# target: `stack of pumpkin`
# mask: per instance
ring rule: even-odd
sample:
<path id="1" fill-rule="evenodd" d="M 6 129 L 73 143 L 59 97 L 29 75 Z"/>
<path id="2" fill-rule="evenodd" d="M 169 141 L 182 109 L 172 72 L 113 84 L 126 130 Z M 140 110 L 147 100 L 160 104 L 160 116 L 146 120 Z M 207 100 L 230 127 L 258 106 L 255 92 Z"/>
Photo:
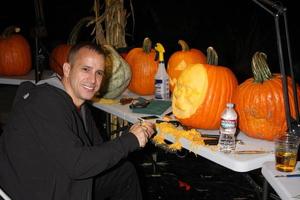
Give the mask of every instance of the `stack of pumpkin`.
<path id="1" fill-rule="evenodd" d="M 247 135 L 251 137 L 268 140 L 271 140 L 284 134 L 287 129 L 283 96 L 282 79 L 280 74 L 272 74 L 267 64 L 267 58 L 265 54 L 261 52 L 256 52 L 252 59 L 252 69 L 254 77 L 248 79 L 239 85 L 235 76 L 230 69 L 226 67 L 218 66 L 216 53 L 210 46 L 207 51 L 207 63 L 201 64 L 198 63 L 190 65 L 183 71 L 176 82 L 173 93 L 172 104 L 173 112 L 177 119 L 184 125 L 192 128 L 207 129 L 219 129 L 221 112 L 223 111 L 227 102 L 232 102 L 235 104 L 239 119 L 239 129 Z M 288 76 L 288 94 L 290 101 L 290 108 L 292 117 L 296 117 L 296 107 L 293 101 L 294 97 L 291 78 Z M 297 95 L 299 100 L 300 89 L 297 85 Z"/>
<path id="2" fill-rule="evenodd" d="M 284 134 L 287 129 L 283 97 L 282 82 L 280 74 L 272 74 L 267 64 L 266 55 L 261 52 L 256 52 L 252 59 L 252 69 L 254 77 L 248 79 L 239 85 L 236 77 L 232 71 L 227 67 L 218 65 L 218 56 L 215 50 L 211 47 L 208 48 L 206 57 L 200 50 L 189 48 L 185 41 L 178 40 L 182 50 L 174 52 L 169 58 L 167 69 L 170 79 L 170 89 L 172 93 L 172 107 L 175 117 L 184 125 L 191 128 L 208 129 L 214 130 L 219 128 L 221 114 L 224 109 L 227 102 L 233 102 L 236 106 L 239 118 L 239 129 L 247 135 L 251 137 L 268 140 L 273 140 L 274 138 Z M 140 95 L 154 95 L 154 78 L 158 65 L 155 59 L 155 52 L 151 47 L 151 42 L 149 38 L 145 38 L 142 48 L 135 48 L 130 51 L 125 59 L 131 67 L 132 77 L 128 89 L 131 91 Z M 292 117 L 296 116 L 291 78 L 288 78 L 288 90 L 290 102 L 290 108 Z M 297 85 L 297 94 L 299 97 L 300 91 Z"/>
<path id="3" fill-rule="evenodd" d="M 280 74 L 272 74 L 267 64 L 267 56 L 261 52 L 256 52 L 252 59 L 252 69 L 254 77 L 248 79 L 239 85 L 237 79 L 232 71 L 228 67 L 218 66 L 218 56 L 215 50 L 211 46 L 207 50 L 206 57 L 200 50 L 189 48 L 185 41 L 179 39 L 181 50 L 173 53 L 170 57 L 168 61 L 167 71 L 170 78 L 170 89 L 172 93 L 172 107 L 175 117 L 184 125 L 191 128 L 208 129 L 218 129 L 219 127 L 221 114 L 227 102 L 232 102 L 235 104 L 239 119 L 239 129 L 246 134 L 251 137 L 262 139 L 271 140 L 283 134 L 287 128 L 285 117 L 284 100 L 283 96 L 282 81 Z M 135 48 L 129 51 L 124 60 L 110 45 L 104 45 L 105 50 L 109 52 L 110 57 L 108 60 L 106 71 L 108 79 L 105 84 L 106 91 L 104 93 L 104 98 L 115 98 L 121 95 L 127 87 L 131 91 L 139 95 L 154 95 L 154 77 L 158 67 L 158 63 L 155 58 L 156 54 L 149 38 L 145 38 L 141 48 Z M 0 37 L 0 75 L 12 76 L 25 75 L 30 71 L 32 64 L 30 46 L 24 37 L 19 34 L 14 34 L 20 30 L 15 27 L 8 27 Z M 65 61 L 66 55 L 73 43 L 60 46 L 53 51 L 50 60 L 58 62 L 50 63 L 51 68 L 56 72 L 61 74 L 61 62 Z M 289 76 L 287 82 L 291 114 L 295 119 L 296 113 L 296 107 L 293 100 L 294 96 L 292 86 L 292 81 Z M 297 95 L 299 99 L 300 90 L 297 85 Z M 56 56 L 61 55 L 61 59 Z"/>

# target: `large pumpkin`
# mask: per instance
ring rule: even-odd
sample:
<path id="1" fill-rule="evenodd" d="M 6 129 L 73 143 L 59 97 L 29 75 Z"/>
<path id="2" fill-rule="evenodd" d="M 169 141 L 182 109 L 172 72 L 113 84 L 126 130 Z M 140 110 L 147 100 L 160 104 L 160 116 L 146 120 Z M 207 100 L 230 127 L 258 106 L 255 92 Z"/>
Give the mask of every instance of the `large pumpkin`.
<path id="1" fill-rule="evenodd" d="M 229 68 L 217 65 L 217 55 L 213 48 L 209 46 L 207 58 L 210 64 L 193 64 L 188 66 L 180 75 L 174 89 L 172 99 L 172 107 L 175 117 L 184 125 L 191 128 L 210 129 L 219 129 L 220 121 L 221 114 L 226 107 L 226 103 L 231 102 L 234 91 L 238 84 L 236 77 Z"/>
<path id="2" fill-rule="evenodd" d="M 236 105 L 236 109 L 239 116 L 239 127 L 241 131 L 251 137 L 262 139 L 271 140 L 282 135 L 287 129 L 287 128 L 283 95 L 282 80 L 280 74 L 272 74 L 270 71 L 266 61 L 267 55 L 261 52 L 256 52 L 252 59 L 252 69 L 254 77 L 248 79 L 239 85 L 234 96 L 233 101 Z M 292 90 L 292 83 L 290 77 L 288 79 L 288 91 L 290 102 L 291 115 L 295 118 L 295 105 L 293 100 L 294 96 Z M 298 94 L 299 96 L 299 87 L 297 87 Z"/>
<path id="3" fill-rule="evenodd" d="M 12 76 L 18 76 L 25 75 L 31 70 L 32 66 L 32 60 L 30 46 L 28 42 L 23 36 L 19 34 L 14 34 L 19 32 L 21 30 L 20 29 L 13 26 L 12 26 L 5 29 L 0 37 L 0 73 L 1 75 Z"/>
<path id="4" fill-rule="evenodd" d="M 132 74 L 132 76 L 128 89 L 133 92 L 140 95 L 153 95 L 155 90 L 155 82 L 154 78 L 158 68 L 158 63 L 155 59 L 156 52 L 155 51 L 152 47 L 151 41 L 149 38 L 145 38 L 143 43 L 143 47 L 141 48 L 134 48 L 130 50 L 126 57 L 126 60 L 130 66 Z"/>
<path id="5" fill-rule="evenodd" d="M 100 96 L 104 97 L 105 98 L 115 98 L 121 95 L 128 86 L 131 78 L 131 72 L 130 68 L 128 64 L 118 53 L 112 46 L 108 45 L 104 45 L 103 47 L 107 54 L 106 65 L 105 70 L 105 74 L 104 78 L 103 83 L 101 86 Z"/>
<path id="6" fill-rule="evenodd" d="M 192 48 L 190 49 L 186 42 L 182 40 L 179 40 L 178 43 L 181 47 L 181 51 L 177 51 L 173 53 L 170 57 L 168 61 L 167 70 L 170 80 L 170 90 L 173 91 L 176 82 L 178 78 L 181 73 L 187 66 L 191 64 L 202 63 L 206 63 L 206 56 L 200 50 Z"/>

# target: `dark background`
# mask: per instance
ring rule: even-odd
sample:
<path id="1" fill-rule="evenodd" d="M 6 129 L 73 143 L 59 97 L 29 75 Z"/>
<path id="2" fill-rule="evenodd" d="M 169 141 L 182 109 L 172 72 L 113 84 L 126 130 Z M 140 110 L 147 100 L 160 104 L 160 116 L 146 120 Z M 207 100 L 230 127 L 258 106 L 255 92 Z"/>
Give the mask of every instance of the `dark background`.
<path id="1" fill-rule="evenodd" d="M 183 39 L 188 43 L 190 47 L 199 49 L 206 53 L 207 47 L 212 46 L 215 48 L 219 56 L 219 64 L 231 68 L 238 78 L 240 82 L 252 76 L 251 67 L 251 58 L 255 51 L 264 51 L 268 56 L 268 62 L 272 72 L 279 72 L 278 52 L 277 50 L 274 20 L 273 16 L 265 11 L 251 0 L 211 0 L 207 1 L 191 0 L 131 0 L 135 22 L 133 27 L 132 14 L 128 17 L 126 29 L 127 35 L 126 40 L 129 48 L 141 46 L 142 42 L 145 37 L 149 37 L 153 43 L 159 42 L 164 45 L 166 52 L 166 62 L 172 53 L 180 49 L 180 47 L 177 43 L 179 39 Z M 44 0 L 43 3 L 47 36 L 42 38 L 41 41 L 47 49 L 45 55 L 53 49 L 57 44 L 66 42 L 69 34 L 74 25 L 83 17 L 89 16 L 93 15 L 92 8 L 93 4 L 93 0 Z M 0 31 L 9 25 L 19 25 L 22 29 L 22 34 L 28 38 L 34 48 L 34 35 L 32 33 L 36 25 L 34 5 L 34 0 L 10 0 L 0 7 Z M 299 27 L 299 15 L 297 10 L 296 1 L 288 0 L 282 0 L 281 2 L 287 9 L 287 15 L 293 63 L 295 67 L 296 77 L 298 81 L 300 59 L 298 55 L 300 50 Z M 91 28 L 87 28 L 81 31 L 80 40 L 90 40 Z M 129 0 L 124 0 L 125 7 L 130 11 Z M 105 1 L 100 1 L 101 5 Z"/>

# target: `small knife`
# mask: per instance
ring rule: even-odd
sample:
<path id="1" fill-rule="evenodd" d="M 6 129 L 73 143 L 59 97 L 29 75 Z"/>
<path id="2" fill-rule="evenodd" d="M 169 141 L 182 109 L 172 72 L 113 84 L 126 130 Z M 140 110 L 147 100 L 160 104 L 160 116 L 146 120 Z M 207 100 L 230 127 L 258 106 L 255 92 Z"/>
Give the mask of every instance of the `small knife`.
<path id="1" fill-rule="evenodd" d="M 281 177 L 300 177 L 300 174 L 290 174 L 286 175 L 275 175 L 276 178 Z"/>
<path id="2" fill-rule="evenodd" d="M 271 153 L 274 151 L 259 150 L 242 150 L 238 151 L 235 151 L 232 153 L 237 154 L 260 154 Z"/>

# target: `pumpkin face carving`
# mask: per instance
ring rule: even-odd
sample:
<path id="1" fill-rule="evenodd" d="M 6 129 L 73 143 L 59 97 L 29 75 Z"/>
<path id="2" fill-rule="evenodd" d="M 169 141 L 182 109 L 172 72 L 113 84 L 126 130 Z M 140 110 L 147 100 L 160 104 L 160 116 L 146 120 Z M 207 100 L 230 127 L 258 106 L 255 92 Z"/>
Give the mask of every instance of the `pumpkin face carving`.
<path id="1" fill-rule="evenodd" d="M 173 103 L 174 101 L 173 109 L 173 113 L 176 113 L 176 116 L 180 118 L 186 118 L 196 113 L 196 108 L 203 103 L 208 87 L 208 81 L 207 70 L 203 65 L 197 64 L 192 66 L 191 66 L 189 70 L 185 71 L 180 78 L 177 83 L 177 85 L 173 95 Z"/>
<path id="2" fill-rule="evenodd" d="M 206 57 L 200 50 L 192 48 L 190 49 L 186 42 L 182 40 L 177 41 L 179 42 L 177 43 L 181 45 L 182 50 L 174 52 L 170 57 L 168 61 L 167 70 L 167 72 L 170 78 L 170 90 L 173 91 L 176 82 L 178 78 L 181 73 L 188 65 L 193 64 L 201 63 L 206 63 Z"/>
<path id="3" fill-rule="evenodd" d="M 172 107 L 175 117 L 184 125 L 191 128 L 212 129 L 218 129 L 220 124 L 220 117 L 227 103 L 231 101 L 232 96 L 238 84 L 235 76 L 229 68 L 225 67 L 207 64 L 195 64 L 189 66 L 183 71 L 179 77 L 174 89 L 172 99 Z"/>

